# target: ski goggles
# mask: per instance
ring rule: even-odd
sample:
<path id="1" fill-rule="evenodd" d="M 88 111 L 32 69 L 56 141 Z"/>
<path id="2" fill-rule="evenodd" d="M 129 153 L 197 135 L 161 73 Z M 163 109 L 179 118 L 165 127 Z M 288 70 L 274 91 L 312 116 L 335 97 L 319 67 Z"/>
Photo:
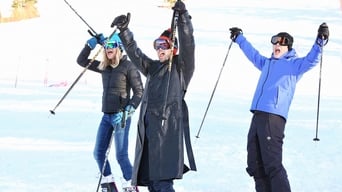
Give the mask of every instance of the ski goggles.
<path id="1" fill-rule="evenodd" d="M 113 49 L 119 47 L 119 43 L 115 42 L 116 41 L 113 41 L 105 43 L 104 48 L 107 49 Z"/>
<path id="2" fill-rule="evenodd" d="M 155 50 L 160 50 L 158 49 L 167 50 L 171 48 L 169 41 L 165 39 L 159 38 L 155 40 L 153 44 Z"/>
<path id="3" fill-rule="evenodd" d="M 274 46 L 275 45 L 279 43 L 280 46 L 288 46 L 290 43 L 290 39 L 288 37 L 280 36 L 275 36 L 277 35 L 273 36 L 272 35 L 271 42 Z"/>

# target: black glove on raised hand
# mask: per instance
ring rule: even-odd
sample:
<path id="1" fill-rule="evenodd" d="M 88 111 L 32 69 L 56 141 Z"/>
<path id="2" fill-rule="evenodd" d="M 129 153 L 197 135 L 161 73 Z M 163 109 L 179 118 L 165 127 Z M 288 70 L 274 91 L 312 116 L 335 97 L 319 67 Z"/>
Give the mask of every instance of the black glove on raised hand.
<path id="1" fill-rule="evenodd" d="M 117 26 L 117 27 L 120 31 L 121 32 L 127 29 L 128 27 L 128 25 L 130 21 L 130 13 L 127 13 L 127 17 L 126 15 L 121 15 L 116 17 L 113 22 L 112 21 L 111 27 Z"/>
<path id="2" fill-rule="evenodd" d="M 239 35 L 243 33 L 241 29 L 236 27 L 233 27 L 229 29 L 231 34 L 230 37 L 230 38 L 234 43 L 236 40 L 236 39 L 238 36 Z"/>
<path id="3" fill-rule="evenodd" d="M 319 26 L 317 37 L 316 43 L 321 46 L 323 46 L 327 44 L 329 39 L 329 30 L 328 26 L 325 22 L 323 23 Z"/>
<path id="4" fill-rule="evenodd" d="M 174 11 L 178 11 L 179 14 L 182 14 L 186 12 L 187 11 L 184 3 L 180 0 L 178 0 L 172 8 Z"/>

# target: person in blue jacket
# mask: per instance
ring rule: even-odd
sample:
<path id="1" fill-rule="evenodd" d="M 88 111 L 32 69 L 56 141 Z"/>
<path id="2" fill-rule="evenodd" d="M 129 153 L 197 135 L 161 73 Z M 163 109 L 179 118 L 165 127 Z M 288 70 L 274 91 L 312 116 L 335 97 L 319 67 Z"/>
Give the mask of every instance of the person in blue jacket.
<path id="1" fill-rule="evenodd" d="M 261 72 L 257 86 L 255 91 L 250 110 L 253 114 L 248 134 L 247 149 L 247 173 L 254 178 L 255 184 L 255 188 L 257 192 L 287 192 L 291 191 L 286 171 L 282 163 L 282 148 L 284 136 L 284 131 L 289 109 L 294 95 L 297 82 L 301 79 L 302 75 L 314 67 L 319 63 L 322 52 L 322 47 L 327 44 L 329 36 L 329 30 L 326 23 L 322 23 L 319 27 L 317 37 L 315 42 L 308 54 L 304 57 L 298 57 L 294 48 L 292 48 L 293 42 L 293 38 L 288 32 L 281 32 L 271 37 L 271 42 L 273 45 L 273 52 L 270 58 L 264 56 L 259 53 L 244 36 L 242 30 L 236 27 L 230 28 L 230 37 L 233 42 L 237 43 L 245 55 L 254 65 Z"/>

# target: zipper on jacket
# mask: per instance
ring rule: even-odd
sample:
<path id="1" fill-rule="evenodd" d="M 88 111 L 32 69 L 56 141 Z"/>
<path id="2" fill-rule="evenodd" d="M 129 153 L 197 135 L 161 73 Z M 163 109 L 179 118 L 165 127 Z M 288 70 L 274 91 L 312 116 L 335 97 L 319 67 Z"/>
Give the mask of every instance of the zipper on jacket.
<path id="1" fill-rule="evenodd" d="M 256 107 L 255 105 L 256 109 L 262 96 L 264 91 L 264 87 L 268 78 L 270 70 L 271 65 L 271 61 L 270 60 L 269 65 L 267 70 L 267 74 L 265 79 L 263 83 L 262 82 L 262 86 L 261 89 L 260 94 L 257 100 L 256 105 Z"/>

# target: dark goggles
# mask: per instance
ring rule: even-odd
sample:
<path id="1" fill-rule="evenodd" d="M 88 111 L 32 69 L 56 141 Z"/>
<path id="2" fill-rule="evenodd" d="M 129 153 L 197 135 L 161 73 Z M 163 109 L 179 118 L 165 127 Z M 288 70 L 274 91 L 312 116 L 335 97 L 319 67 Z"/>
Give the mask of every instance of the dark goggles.
<path id="1" fill-rule="evenodd" d="M 279 45 L 283 46 L 287 46 L 291 43 L 290 42 L 289 38 L 282 36 L 272 36 L 271 41 L 272 44 L 275 45 L 279 43 Z"/>
<path id="2" fill-rule="evenodd" d="M 168 41 L 165 39 L 164 39 L 159 38 L 155 40 L 153 44 L 155 50 L 160 50 L 158 49 L 167 50 L 171 48 L 171 47 Z"/>
<path id="3" fill-rule="evenodd" d="M 107 49 L 111 49 L 119 47 L 119 43 L 115 42 L 116 41 L 113 41 L 105 43 L 104 48 Z"/>

